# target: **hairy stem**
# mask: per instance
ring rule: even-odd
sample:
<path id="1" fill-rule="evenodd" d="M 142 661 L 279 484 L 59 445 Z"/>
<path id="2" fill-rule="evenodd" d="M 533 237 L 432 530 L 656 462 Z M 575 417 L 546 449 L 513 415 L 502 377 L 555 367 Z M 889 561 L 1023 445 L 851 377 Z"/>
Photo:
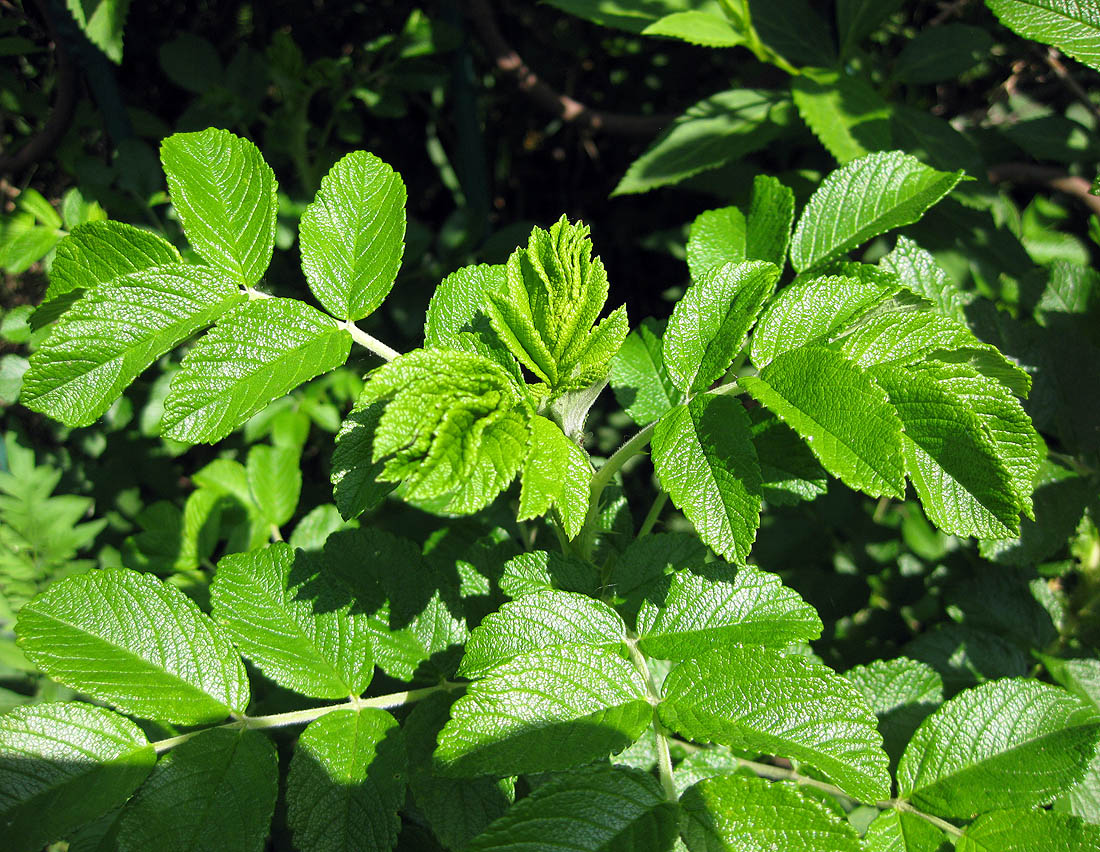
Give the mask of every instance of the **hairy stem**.
<path id="1" fill-rule="evenodd" d="M 387 361 L 392 361 L 402 354 L 381 341 L 358 328 L 351 320 L 339 323 L 340 326 L 349 332 L 353 340 L 379 357 Z"/>
<path id="2" fill-rule="evenodd" d="M 591 484 L 589 508 L 581 536 L 581 551 L 586 558 L 590 558 L 595 537 L 595 529 L 599 513 L 599 503 L 603 492 L 614 476 L 629 459 L 642 452 L 651 439 L 656 423 L 656 421 L 643 428 L 625 443 L 596 471 Z"/>

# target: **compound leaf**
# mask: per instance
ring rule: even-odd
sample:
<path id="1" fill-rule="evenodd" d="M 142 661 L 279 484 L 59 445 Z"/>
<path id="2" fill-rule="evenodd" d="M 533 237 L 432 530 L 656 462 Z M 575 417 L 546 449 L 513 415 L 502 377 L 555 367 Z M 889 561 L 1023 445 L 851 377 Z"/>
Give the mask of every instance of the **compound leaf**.
<path id="1" fill-rule="evenodd" d="M 188 443 L 215 442 L 221 439 L 270 402 L 309 379 L 344 364 L 351 348 L 351 336 L 328 316 L 295 299 L 271 298 L 249 301 L 226 314 L 186 355 L 164 402 L 163 435 Z"/>
<path id="2" fill-rule="evenodd" d="M 140 717 L 181 724 L 200 724 L 220 721 L 232 711 L 243 714 L 249 701 L 249 685 L 241 659 L 223 631 L 179 590 L 149 575 L 122 569 L 104 569 L 58 581 L 21 609 L 15 631 L 25 655 L 49 676 L 80 691 Z"/>
<path id="3" fill-rule="evenodd" d="M 154 267 L 179 263 L 182 259 L 176 248 L 158 235 L 118 221 L 103 220 L 85 223 L 77 226 L 57 244 L 56 253 L 49 271 L 49 285 L 42 300 L 48 301 L 75 290 L 88 290 L 131 273 Z"/>
<path id="4" fill-rule="evenodd" d="M 1075 852 L 1086 852 L 1100 847 L 1100 826 L 1087 824 L 1077 817 L 1041 810 L 1006 809 L 981 814 L 975 821 L 966 827 L 955 845 L 956 852 Z"/>
<path id="5" fill-rule="evenodd" d="M 391 167 L 372 154 L 356 150 L 337 161 L 322 180 L 318 193 L 302 215 L 300 225 L 300 241 L 303 271 L 311 290 L 321 304 L 337 318 L 354 321 L 366 317 L 380 305 L 391 289 L 399 268 L 404 250 L 406 189 L 402 180 Z"/>
<path id="6" fill-rule="evenodd" d="M 1025 38 L 1053 45 L 1092 68 L 1100 70 L 1100 9 L 1094 3 L 1077 0 L 986 0 L 986 4 L 1003 24 Z"/>
<path id="7" fill-rule="evenodd" d="M 638 425 L 647 425 L 657 419 L 683 400 L 683 396 L 670 376 L 664 364 L 662 335 L 664 330 L 664 323 L 650 318 L 645 320 L 629 334 L 611 362 L 610 381 L 618 402 Z"/>
<path id="8" fill-rule="evenodd" d="M 891 787 L 886 758 L 874 716 L 862 695 L 848 682 L 823 665 L 758 646 L 737 646 L 713 650 L 703 658 L 685 661 L 673 668 L 663 683 L 665 699 L 659 706 L 661 720 L 669 728 L 691 739 L 788 757 L 810 764 L 852 797 L 865 801 L 887 799 Z"/>
<path id="9" fill-rule="evenodd" d="M 277 205 L 275 176 L 255 145 L 224 130 L 209 128 L 200 132 L 174 134 L 162 142 L 160 152 L 172 202 L 178 214 L 188 240 L 207 262 L 246 285 L 253 285 L 261 279 L 271 260 L 275 236 Z"/>
<path id="10" fill-rule="evenodd" d="M 522 471 L 522 484 L 517 519 L 522 521 L 544 515 L 552 505 L 558 510 L 566 536 L 571 540 L 580 533 L 588 510 L 592 472 L 592 466 L 584 450 L 566 436 L 556 424 L 540 416 L 534 416 L 530 421 L 529 443 Z"/>

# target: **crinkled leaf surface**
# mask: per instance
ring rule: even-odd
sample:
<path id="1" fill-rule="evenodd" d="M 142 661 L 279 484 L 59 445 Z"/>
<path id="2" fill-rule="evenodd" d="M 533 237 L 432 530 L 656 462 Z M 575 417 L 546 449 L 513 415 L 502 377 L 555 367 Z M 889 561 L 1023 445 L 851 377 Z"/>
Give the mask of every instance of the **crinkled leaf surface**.
<path id="1" fill-rule="evenodd" d="M 1028 807 L 1049 802 L 1082 777 L 1100 738 L 1100 712 L 1059 688 L 1023 679 L 1007 679 L 985 683 L 958 695 L 925 720 L 911 740 L 898 766 L 899 793 L 919 808 L 940 816 L 965 818 L 998 807 Z"/>
<path id="2" fill-rule="evenodd" d="M 662 416 L 653 434 L 652 453 L 656 474 L 675 505 L 691 520 L 703 541 L 717 553 L 732 561 L 744 562 L 750 552 L 759 523 L 761 476 L 749 429 L 749 418 L 739 400 L 725 395 L 700 394 L 687 405 L 678 406 Z"/>
<path id="3" fill-rule="evenodd" d="M 891 660 L 876 660 L 866 665 L 853 667 L 844 675 L 862 694 L 878 717 L 878 727 L 883 736 L 884 747 L 895 765 L 912 735 L 924 719 L 943 702 L 943 683 L 939 674 L 928 664 L 903 657 Z"/>
<path id="4" fill-rule="evenodd" d="M 337 318 L 354 321 L 366 317 L 380 305 L 391 289 L 399 268 L 404 249 L 406 191 L 401 177 L 388 165 L 372 154 L 356 150 L 337 161 L 325 177 L 315 198 L 302 215 L 300 225 L 300 240 L 303 272 L 312 291 L 322 305 Z"/>
<path id="5" fill-rule="evenodd" d="M 489 774 L 499 776 L 570 768 L 619 751 L 637 739 L 653 717 L 644 679 L 633 664 L 614 652 L 585 645 L 533 651 L 513 658 L 470 686 L 454 706 L 451 719 L 440 734 L 436 758 L 446 773 L 457 776 Z"/>
<path id="6" fill-rule="evenodd" d="M 1091 0 L 986 0 L 986 4 L 1004 24 L 1025 38 L 1053 45 L 1092 68 L 1100 70 L 1100 9 Z"/>
<path id="7" fill-rule="evenodd" d="M 758 407 L 750 411 L 752 441 L 756 451 L 762 477 L 762 497 L 770 505 L 792 505 L 804 500 L 812 500 L 826 492 L 828 475 L 806 444 L 792 429 L 764 408 Z"/>
<path id="8" fill-rule="evenodd" d="M 940 314 L 961 321 L 965 321 L 964 308 L 969 298 L 951 282 L 947 274 L 938 264 L 932 255 L 906 236 L 899 236 L 895 248 L 878 262 L 881 267 L 896 274 L 901 284 L 908 290 L 929 300 Z"/>
<path id="9" fill-rule="evenodd" d="M 517 364 L 492 327 L 489 317 L 490 294 L 506 289 L 506 266 L 502 264 L 494 265 L 481 264 L 460 268 L 446 277 L 436 288 L 428 306 L 424 329 L 424 340 L 427 347 L 456 349 L 485 355 L 516 374 L 517 381 L 522 381 Z"/>
<path id="10" fill-rule="evenodd" d="M 169 852 L 223 852 L 228 849 L 243 852 L 261 852 L 264 848 L 277 796 L 278 766 L 276 751 L 267 735 L 257 731 L 217 728 L 203 731 L 167 752 L 124 810 L 118 832 L 118 852 L 148 852 L 153 849 Z"/>
<path id="11" fill-rule="evenodd" d="M 535 415 L 530 421 L 529 443 L 522 471 L 522 483 L 517 520 L 525 520 L 542 516 L 553 506 L 557 509 L 567 536 L 571 540 L 581 532 L 588 509 L 592 474 L 592 465 L 583 449 L 567 437 L 557 425 L 543 417 Z"/>
<path id="12" fill-rule="evenodd" d="M 765 175 L 758 175 L 754 178 L 752 195 L 746 224 L 745 243 L 746 257 L 751 260 L 761 260 L 775 264 L 781 271 L 785 265 L 794 217 L 794 195 L 792 190 L 773 177 Z"/>
<path id="13" fill-rule="evenodd" d="M 73 427 L 91 424 L 113 403 L 127 386 L 156 359 L 199 330 L 213 322 L 244 298 L 236 283 L 208 267 L 175 264 L 134 272 L 87 292 L 59 320 L 44 343 L 32 354 L 23 382 L 21 401 L 33 410 L 40 411 Z"/>
<path id="14" fill-rule="evenodd" d="M 922 818 L 910 813 L 893 809 L 884 810 L 868 827 L 864 839 L 865 852 L 939 852 L 946 840 L 943 832 Z"/>
<path id="15" fill-rule="evenodd" d="M 667 727 L 695 741 L 710 742 L 792 758 L 809 763 L 851 796 L 867 802 L 888 798 L 890 785 L 887 762 L 875 718 L 862 695 L 852 685 L 823 665 L 757 646 L 736 646 L 711 652 L 703 658 L 682 662 L 669 673 L 664 683 L 665 700 L 659 705 L 660 718 Z"/>
<path id="16" fill-rule="evenodd" d="M 275 237 L 277 205 L 275 176 L 254 144 L 225 130 L 209 128 L 200 132 L 174 134 L 162 142 L 160 153 L 172 202 L 178 214 L 188 240 L 207 262 L 248 286 L 261 280 L 271 260 Z"/>
<path id="17" fill-rule="evenodd" d="M 1089 852 L 1100 846 L 1100 826 L 1087 824 L 1075 817 L 1041 810 L 1008 809 L 982 814 L 964 830 L 955 847 L 958 852 L 1067 852 Z"/>
<path id="18" fill-rule="evenodd" d="M 244 713 L 250 697 L 249 685 L 242 661 L 226 634 L 182 592 L 152 576 L 123 569 L 105 569 L 58 581 L 21 609 L 16 629 L 20 646 L 31 661 L 52 678 L 136 716 L 181 724 L 200 724 L 221 721 L 231 712 Z"/>
<path id="19" fill-rule="evenodd" d="M 333 485 L 333 496 L 341 515 L 345 520 L 357 517 L 363 512 L 376 508 L 395 487 L 396 483 L 379 480 L 385 462 L 373 460 L 373 448 L 375 432 L 385 407 L 383 403 L 357 401 L 343 422 L 337 435 L 332 458 L 331 480 Z"/>
<path id="20" fill-rule="evenodd" d="M 747 258 L 747 220 L 739 208 L 730 206 L 705 211 L 697 216 L 690 228 L 686 249 L 686 257 L 692 281 L 700 281 L 711 269 L 730 263 L 739 263 Z"/>
<path id="21" fill-rule="evenodd" d="M 386 711 L 371 708 L 356 710 L 336 710 L 310 723 L 299 738 L 287 777 L 287 820 L 296 846 L 303 850 L 389 850 L 395 845 L 400 824 L 397 812 L 404 802 L 407 779 L 407 757 L 397 721 Z"/>
<path id="22" fill-rule="evenodd" d="M 537 592 L 554 589 L 594 596 L 599 584 L 599 578 L 596 568 L 589 563 L 554 551 L 530 551 L 511 558 L 503 567 L 503 572 L 499 582 L 502 592 L 513 599 Z"/>
<path id="23" fill-rule="evenodd" d="M 131 273 L 154 267 L 178 263 L 182 260 L 176 248 L 158 235 L 118 221 L 103 220 L 79 225 L 57 244 L 56 254 L 49 270 L 49 285 L 42 300 L 47 301 L 76 290 L 88 290 Z"/>
<path id="24" fill-rule="evenodd" d="M 163 435 L 191 443 L 219 441 L 267 404 L 311 378 L 345 363 L 351 346 L 351 336 L 328 316 L 295 299 L 272 298 L 249 301 L 226 314 L 188 353 L 174 379 L 164 404 Z"/>
<path id="25" fill-rule="evenodd" d="M 0 716 L 0 824 L 4 825 L 5 846 L 12 852 L 35 852 L 81 825 L 122 804 L 146 777 L 157 757 L 140 729 L 127 719 L 107 709 L 78 702 L 21 705 Z"/>
<path id="26" fill-rule="evenodd" d="M 791 263 L 800 272 L 841 257 L 850 250 L 873 237 L 915 221 L 929 208 L 945 196 L 962 179 L 962 172 L 946 173 L 927 167 L 915 158 L 899 151 L 872 153 L 851 162 L 829 174 L 814 192 L 803 210 L 795 229 L 791 246 Z"/>
<path id="27" fill-rule="evenodd" d="M 355 612 L 346 592 L 325 574 L 308 571 L 303 563 L 296 566 L 294 549 L 284 543 L 275 543 L 264 549 L 225 556 L 220 560 L 210 594 L 215 616 L 243 652 L 268 678 L 300 694 L 316 698 L 340 698 L 362 693 L 369 684 L 373 673 L 371 633 L 365 613 Z"/>
<path id="28" fill-rule="evenodd" d="M 610 382 L 619 403 L 638 425 L 647 425 L 681 402 L 683 395 L 669 375 L 664 363 L 662 336 L 665 323 L 652 319 L 646 319 L 628 335 L 610 364 Z"/>

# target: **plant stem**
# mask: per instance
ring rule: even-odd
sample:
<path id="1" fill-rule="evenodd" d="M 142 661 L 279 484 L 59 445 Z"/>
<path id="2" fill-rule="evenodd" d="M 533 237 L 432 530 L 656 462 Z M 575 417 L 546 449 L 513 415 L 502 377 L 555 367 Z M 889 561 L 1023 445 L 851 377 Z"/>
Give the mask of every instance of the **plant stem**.
<path id="1" fill-rule="evenodd" d="M 636 538 L 641 538 L 647 535 L 651 532 L 657 521 L 668 500 L 668 496 L 667 492 L 661 491 L 654 500 L 637 534 Z"/>
<path id="2" fill-rule="evenodd" d="M 340 326 L 349 332 L 354 341 L 386 361 L 391 361 L 399 357 L 401 353 L 393 349 L 384 343 L 358 328 L 351 320 L 340 322 Z"/>
<path id="3" fill-rule="evenodd" d="M 637 645 L 637 635 L 628 630 L 626 643 L 632 663 L 645 679 L 648 699 L 652 705 L 653 719 L 660 781 L 668 801 L 677 802 L 679 798 L 675 785 L 671 757 L 669 749 L 669 734 L 660 721 L 658 712 L 661 696 L 644 657 Z"/>
<path id="4" fill-rule="evenodd" d="M 439 685 L 368 698 L 353 697 L 347 701 L 315 708 L 311 708 L 272 715 L 251 717 L 245 716 L 235 721 L 157 741 L 152 743 L 157 755 L 183 743 L 204 731 L 219 728 L 262 730 L 306 723 L 338 710 L 345 709 L 378 708 L 384 709 L 406 705 L 423 699 L 434 693 L 462 688 L 462 684 L 444 682 Z"/>
<path id="5" fill-rule="evenodd" d="M 629 459 L 642 452 L 645 446 L 649 443 L 656 425 L 656 420 L 639 431 L 625 443 L 596 471 L 591 484 L 589 508 L 581 536 L 581 551 L 585 558 L 590 558 L 595 536 L 595 529 L 598 516 L 600 499 L 604 490 L 616 474 Z"/>
<path id="6" fill-rule="evenodd" d="M 899 799 L 890 801 L 891 806 L 901 811 L 910 813 L 926 821 L 939 828 L 946 833 L 956 838 L 963 836 L 963 832 L 960 828 L 945 820 L 919 810 L 911 805 L 908 801 Z"/>

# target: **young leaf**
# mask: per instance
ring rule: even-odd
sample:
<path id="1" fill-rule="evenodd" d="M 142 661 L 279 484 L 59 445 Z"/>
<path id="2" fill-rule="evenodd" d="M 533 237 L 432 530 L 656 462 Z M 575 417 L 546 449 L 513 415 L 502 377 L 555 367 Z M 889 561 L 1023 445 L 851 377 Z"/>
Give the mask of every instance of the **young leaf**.
<path id="1" fill-rule="evenodd" d="M 889 123 L 890 111 L 888 103 L 864 78 L 845 71 L 830 69 L 804 69 L 802 74 L 792 79 L 792 97 L 802 119 L 839 163 L 843 164 L 872 152 L 886 150 L 892 145 Z"/>
<path id="2" fill-rule="evenodd" d="M 864 839 L 865 852 L 939 852 L 945 841 L 944 833 L 921 817 L 911 813 L 891 808 L 882 812 L 868 827 Z"/>
<path id="3" fill-rule="evenodd" d="M 1041 810 L 1010 809 L 984 813 L 964 829 L 955 846 L 956 852 L 1075 852 L 1086 852 L 1100 847 L 1100 826 L 1088 824 L 1075 817 Z"/>
<path id="4" fill-rule="evenodd" d="M 963 309 L 970 299 L 950 281 L 947 274 L 938 264 L 932 255 L 907 237 L 899 236 L 895 248 L 878 262 L 880 267 L 894 273 L 906 289 L 929 300 L 939 314 L 962 322 L 967 320 Z"/>
<path id="5" fill-rule="evenodd" d="M 645 680 L 632 663 L 612 652 L 584 644 L 533 651 L 513 658 L 467 688 L 466 694 L 455 703 L 450 721 L 440 734 L 436 758 L 445 774 L 459 777 L 488 774 L 499 776 L 570 768 L 618 752 L 637 739 L 654 717 L 647 696 Z"/>
<path id="6" fill-rule="evenodd" d="M 541 649 L 547 650 L 564 646 L 592 646 L 614 652 L 623 650 L 626 628 L 620 616 L 603 602 L 582 594 L 553 590 L 531 593 L 503 605 L 499 611 L 490 614 L 471 632 L 459 670 L 461 676 L 477 679 L 516 656 Z"/>
<path id="7" fill-rule="evenodd" d="M 522 382 L 516 362 L 493 330 L 489 317 L 489 306 L 492 293 L 504 290 L 506 286 L 506 265 L 481 265 L 462 267 L 449 275 L 435 289 L 427 310 L 424 331 L 425 347 L 453 349 L 481 354 L 497 362 L 505 368 L 515 372 L 517 381 Z"/>
<path id="8" fill-rule="evenodd" d="M 48 414 L 70 426 L 89 425 L 99 418 L 131 382 L 155 360 L 200 329 L 213 322 L 244 298 L 236 284 L 210 268 L 178 264 L 137 271 L 87 292 L 60 319 L 44 343 L 31 355 L 29 368 L 24 377 L 21 400 L 28 408 Z"/>
<path id="9" fill-rule="evenodd" d="M 692 285 L 675 307 L 663 335 L 663 357 L 668 374 L 683 392 L 692 393 L 705 389 L 725 374 L 735 356 L 741 349 L 763 303 L 772 295 L 780 270 L 767 262 L 747 261 L 737 264 L 727 264 L 710 270 Z"/>
<path id="10" fill-rule="evenodd" d="M 397 721 L 387 712 L 372 708 L 334 711 L 311 722 L 299 738 L 287 777 L 287 819 L 296 847 L 306 852 L 314 850 L 358 849 L 384 852 L 395 845 L 400 824 L 397 812 L 405 800 L 407 760 Z"/>
<path id="11" fill-rule="evenodd" d="M 711 651 L 705 658 L 682 662 L 667 675 L 663 689 L 665 699 L 658 708 L 664 725 L 691 739 L 788 757 L 810 764 L 852 797 L 870 802 L 888 798 L 890 785 L 887 761 L 874 716 L 859 691 L 825 666 L 758 646 L 739 646 Z"/>
<path id="12" fill-rule="evenodd" d="M 246 656 L 256 664 L 265 675 L 286 688 L 314 698 L 339 698 L 361 694 L 369 684 L 373 673 L 371 634 L 365 613 L 353 612 L 346 589 L 336 588 L 325 573 L 311 574 L 303 564 L 296 564 L 294 551 L 288 544 L 276 543 L 266 548 L 222 557 L 210 591 L 214 614 Z"/>
<path id="13" fill-rule="evenodd" d="M 788 852 L 859 852 L 863 848 L 853 827 L 820 802 L 804 796 L 795 789 L 761 779 L 732 774 L 702 780 L 686 791 L 681 799 L 680 832 L 690 852 L 731 852 L 772 849 Z"/>
<path id="14" fill-rule="evenodd" d="M 553 504 L 560 514 L 564 531 L 570 540 L 574 539 L 582 529 L 588 509 L 593 467 L 584 450 L 566 436 L 556 424 L 540 416 L 534 416 L 530 421 L 529 443 L 522 473 L 522 485 L 517 519 L 521 521 L 543 516 Z"/>
<path id="15" fill-rule="evenodd" d="M 781 354 L 762 369 L 758 377 L 743 377 L 739 381 L 752 396 L 772 411 L 807 441 L 810 448 L 826 469 L 851 487 L 873 496 L 891 495 L 900 498 L 904 493 L 904 470 L 902 458 L 902 424 L 883 390 L 867 373 L 835 351 L 821 346 L 806 346 Z"/>
<path id="16" fill-rule="evenodd" d="M 138 726 L 107 709 L 77 702 L 22 705 L 0 716 L 0 822 L 4 827 L 5 844 L 13 852 L 36 852 L 79 826 L 123 804 L 148 775 L 157 757 Z"/>
<path id="17" fill-rule="evenodd" d="M 46 674 L 73 688 L 140 717 L 181 724 L 200 724 L 220 721 L 231 712 L 244 713 L 249 700 L 249 686 L 243 664 L 227 635 L 182 592 L 150 575 L 122 569 L 104 569 L 58 581 L 20 610 L 16 631 L 22 651 Z"/>
<path id="18" fill-rule="evenodd" d="M 794 192 L 772 176 L 758 175 L 754 179 L 752 196 L 746 225 L 745 242 L 747 259 L 767 261 L 775 265 L 781 272 L 785 266 L 787 253 L 794 217 Z"/>
<path id="19" fill-rule="evenodd" d="M 279 527 L 291 520 L 297 507 L 302 485 L 302 475 L 300 467 L 300 452 L 292 448 L 258 445 L 251 448 L 247 460 L 247 468 L 251 496 L 263 516 L 272 526 Z"/>
<path id="20" fill-rule="evenodd" d="M 744 35 L 735 28 L 728 17 L 697 10 L 691 10 L 665 15 L 642 30 L 642 35 L 665 36 L 682 40 L 695 45 L 714 48 L 735 46 L 745 41 Z"/>
<path id="21" fill-rule="evenodd" d="M 690 228 L 686 249 L 686 258 L 692 281 L 700 281 L 710 270 L 728 263 L 738 263 L 747 259 L 747 222 L 743 213 L 735 206 L 704 211 L 697 216 Z"/>
<path id="22" fill-rule="evenodd" d="M 1092 68 L 1100 70 L 1100 9 L 1093 3 L 1074 0 L 986 0 L 986 4 L 1003 24 L 1025 38 L 1053 45 Z"/>
<path id="23" fill-rule="evenodd" d="M 662 338 L 664 324 L 651 318 L 645 320 L 630 333 L 612 360 L 610 367 L 610 382 L 619 403 L 638 425 L 648 425 L 682 401 L 683 396 L 669 375 L 664 363 Z"/>
<path id="24" fill-rule="evenodd" d="M 332 459 L 331 477 L 335 502 L 342 517 L 347 520 L 357 517 L 363 512 L 376 509 L 397 484 L 379 480 L 385 463 L 373 460 L 373 446 L 376 429 L 386 406 L 382 403 L 365 403 L 357 401 L 342 424 L 336 438 Z"/>
<path id="25" fill-rule="evenodd" d="M 820 637 L 822 625 L 815 611 L 792 590 L 782 585 L 777 576 L 750 566 L 735 570 L 717 564 L 698 569 L 679 571 L 666 580 L 659 581 L 663 594 L 656 590 L 649 592 L 637 615 L 638 647 L 650 657 L 680 660 L 705 656 L 715 649 L 735 644 L 769 644 L 778 646 Z"/>
<path id="26" fill-rule="evenodd" d="M 1020 678 L 988 682 L 958 695 L 925 720 L 908 745 L 898 767 L 899 794 L 923 810 L 940 816 L 969 818 L 973 814 L 994 808 L 1025 807 L 1048 803 L 1082 777 L 1100 738 L 1100 713 L 1059 688 Z"/>
<path id="27" fill-rule="evenodd" d="M 118 852 L 148 852 L 151 848 L 167 852 L 218 852 L 229 849 L 241 852 L 262 852 L 277 798 L 278 766 L 276 751 L 267 736 L 255 731 L 217 728 L 200 732 L 165 755 L 122 813 L 118 837 Z"/>
<path id="28" fill-rule="evenodd" d="M 676 804 L 667 800 L 657 780 L 647 773 L 623 767 L 596 765 L 562 775 L 539 787 L 492 824 L 466 848 L 470 852 L 518 852 L 525 849 L 537 849 L 541 852 L 572 852 L 591 849 L 603 852 L 664 852 L 671 849 L 676 835 Z"/>
<path id="29" fill-rule="evenodd" d="M 923 720 L 943 702 L 943 683 L 941 677 L 930 665 L 914 660 L 900 657 L 889 661 L 880 660 L 850 669 L 844 675 L 862 694 L 878 717 L 878 727 L 883 736 L 885 749 L 895 765 L 912 736 Z"/>
<path id="30" fill-rule="evenodd" d="M 224 437 L 267 404 L 311 378 L 344 364 L 350 350 L 351 336 L 332 319 L 305 304 L 293 299 L 274 298 L 249 301 L 226 314 L 187 354 L 165 400 L 162 435 L 190 443 L 215 442 Z"/>
<path id="31" fill-rule="evenodd" d="M 918 220 L 926 210 L 944 197 L 962 178 L 963 172 L 947 173 L 927 167 L 911 156 L 899 151 L 873 153 L 853 161 L 829 174 L 809 199 L 796 226 L 791 247 L 791 263 L 800 272 L 842 257 L 850 250 L 875 236 Z"/>
<path id="32" fill-rule="evenodd" d="M 162 142 L 160 154 L 172 201 L 191 245 L 211 264 L 245 285 L 253 285 L 261 279 L 271 260 L 275 237 L 277 205 L 275 176 L 255 145 L 224 130 L 209 128 L 200 132 L 174 134 Z"/>
<path id="33" fill-rule="evenodd" d="M 337 161 L 322 180 L 318 193 L 302 215 L 300 225 L 300 241 L 303 271 L 311 290 L 322 305 L 337 318 L 354 321 L 368 316 L 380 305 L 391 289 L 399 268 L 404 250 L 406 189 L 403 182 L 391 167 L 370 153 L 356 150 Z"/>
<path id="34" fill-rule="evenodd" d="M 700 394 L 687 405 L 678 406 L 661 417 L 653 434 L 652 453 L 655 473 L 674 503 L 692 522 L 704 542 L 724 558 L 741 563 L 747 559 L 759 524 L 761 476 L 750 434 L 748 416 L 738 399 L 722 395 Z"/>
<path id="35" fill-rule="evenodd" d="M 179 263 L 182 259 L 176 248 L 158 235 L 118 221 L 96 221 L 79 225 L 58 243 L 55 256 L 49 271 L 49 285 L 42 301 L 48 301 L 75 290 L 89 290 L 129 274 L 154 267 Z"/>

